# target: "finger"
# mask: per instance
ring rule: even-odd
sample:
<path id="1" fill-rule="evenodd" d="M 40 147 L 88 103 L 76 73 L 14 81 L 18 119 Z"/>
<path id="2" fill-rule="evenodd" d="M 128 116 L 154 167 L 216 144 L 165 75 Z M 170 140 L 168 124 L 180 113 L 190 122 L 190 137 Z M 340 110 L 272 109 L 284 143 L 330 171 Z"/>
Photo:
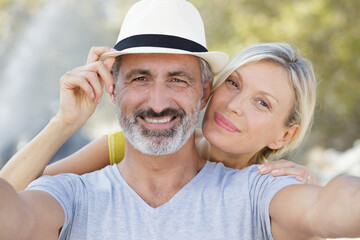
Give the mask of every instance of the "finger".
<path id="1" fill-rule="evenodd" d="M 109 47 L 91 47 L 90 51 L 88 55 L 87 62 L 87 64 L 92 63 L 98 61 L 99 61 L 101 55 L 105 53 L 110 51 L 114 51 L 114 49 Z"/>
<path id="2" fill-rule="evenodd" d="M 114 94 L 115 87 L 115 83 L 113 75 L 111 71 L 112 69 L 112 67 L 115 61 L 115 57 L 107 57 L 106 59 L 102 61 L 105 66 L 106 66 L 107 72 L 104 72 L 104 74 L 108 74 L 106 73 L 109 72 L 111 76 L 111 78 L 106 78 L 104 79 L 106 91 L 111 95 L 109 96 L 113 96 Z M 107 79 L 111 80 L 111 82 L 107 81 Z M 115 51 L 117 50 L 113 49 L 111 50 Z"/>
<path id="3" fill-rule="evenodd" d="M 111 99 L 113 104 L 116 104 L 116 98 L 114 93 L 112 96 L 111 94 Z"/>
<path id="4" fill-rule="evenodd" d="M 282 176 L 296 176 L 296 180 L 305 184 L 312 184 L 319 185 L 318 181 L 315 175 L 307 168 L 301 165 L 297 165 L 296 167 L 283 168 L 275 169 L 271 171 L 271 175 L 275 177 Z"/>
<path id="5" fill-rule="evenodd" d="M 79 71 L 75 72 L 72 72 L 73 76 L 81 76 L 85 78 L 92 88 L 94 92 L 94 102 L 98 104 L 99 103 L 100 103 L 102 95 L 103 95 L 103 86 L 104 86 L 103 82 L 100 78 L 98 74 L 96 72 L 88 71 Z"/>
<path id="6" fill-rule="evenodd" d="M 114 87 L 115 83 L 114 78 L 112 74 L 105 64 L 106 63 L 100 62 L 98 64 L 98 72 L 105 85 L 106 91 L 111 95 L 112 95 L 114 91 Z M 113 60 L 115 59 L 114 57 Z"/>
<path id="7" fill-rule="evenodd" d="M 72 75 L 72 73 L 68 73 L 65 78 L 60 81 L 62 82 L 61 84 L 65 89 L 74 91 L 75 90 L 79 88 L 90 98 L 93 99 L 95 98 L 95 94 L 93 89 L 85 77 L 80 75 Z"/>
<path id="8" fill-rule="evenodd" d="M 110 72 L 115 61 L 115 57 L 107 57 L 103 62 L 106 67 Z"/>
<path id="9" fill-rule="evenodd" d="M 307 174 L 306 178 L 298 176 L 295 178 L 299 181 L 305 184 L 309 184 L 320 185 L 315 174 L 313 174 L 310 170 Z"/>
<path id="10" fill-rule="evenodd" d="M 115 84 L 113 76 L 109 70 L 107 68 L 103 62 L 97 62 L 89 64 L 88 64 L 79 68 L 75 69 L 77 71 L 89 71 L 96 72 L 100 77 L 103 81 L 105 85 L 106 91 L 111 95 L 113 94 L 114 88 L 114 84 Z"/>
<path id="11" fill-rule="evenodd" d="M 305 169 L 301 167 L 287 167 L 283 168 L 278 168 L 271 171 L 271 175 L 276 176 L 283 176 L 292 175 L 301 177 L 302 179 L 306 179 L 308 176 L 308 171 Z"/>
<path id="12" fill-rule="evenodd" d="M 281 168 L 294 167 L 297 165 L 293 162 L 285 160 L 281 159 L 283 160 L 271 161 L 269 161 L 259 166 L 258 169 L 259 170 L 261 174 L 266 174 L 271 172 L 272 170 Z"/>

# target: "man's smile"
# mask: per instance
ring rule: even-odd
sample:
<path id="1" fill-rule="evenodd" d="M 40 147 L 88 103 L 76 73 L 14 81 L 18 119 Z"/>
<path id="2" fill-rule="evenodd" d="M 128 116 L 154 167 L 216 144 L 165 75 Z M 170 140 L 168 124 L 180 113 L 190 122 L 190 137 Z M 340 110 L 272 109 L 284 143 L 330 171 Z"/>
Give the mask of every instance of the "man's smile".
<path id="1" fill-rule="evenodd" d="M 176 117 L 174 116 L 172 117 L 167 117 L 160 119 L 162 118 L 153 118 L 147 117 L 143 118 L 146 122 L 150 123 L 157 124 L 167 123 L 175 119 Z"/>
<path id="2" fill-rule="evenodd" d="M 156 114 L 159 116 L 153 116 L 153 114 L 143 114 L 145 115 L 140 114 L 138 117 L 139 123 L 149 130 L 164 130 L 172 128 L 181 118 L 182 117 L 176 114 L 174 115 L 172 114 L 167 114 L 165 117 L 164 114 Z"/>
<path id="3" fill-rule="evenodd" d="M 177 116 L 170 116 L 158 117 L 140 116 L 141 121 L 144 126 L 145 127 L 149 129 L 153 129 L 153 130 L 157 129 L 161 130 L 162 129 L 168 129 L 172 127 L 175 123 L 178 118 Z"/>
<path id="4" fill-rule="evenodd" d="M 145 110 L 140 110 L 135 112 L 134 114 L 134 118 L 142 124 L 145 128 L 152 129 L 165 129 L 173 127 L 176 123 L 186 116 L 185 112 L 181 109 L 172 109 L 168 108 L 159 113 L 155 112 L 151 109 Z"/>

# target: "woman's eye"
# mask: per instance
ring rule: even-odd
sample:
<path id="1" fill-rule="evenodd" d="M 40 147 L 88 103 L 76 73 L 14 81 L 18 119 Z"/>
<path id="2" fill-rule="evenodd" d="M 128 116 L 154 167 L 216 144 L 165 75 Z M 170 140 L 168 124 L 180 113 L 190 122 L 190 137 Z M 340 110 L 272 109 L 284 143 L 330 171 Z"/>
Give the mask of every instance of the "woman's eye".
<path id="1" fill-rule="evenodd" d="M 237 88 L 239 88 L 239 85 L 234 81 L 230 79 L 227 79 L 226 81 L 233 86 Z"/>
<path id="2" fill-rule="evenodd" d="M 269 104 L 262 100 L 258 100 L 258 103 L 262 106 L 269 109 Z"/>

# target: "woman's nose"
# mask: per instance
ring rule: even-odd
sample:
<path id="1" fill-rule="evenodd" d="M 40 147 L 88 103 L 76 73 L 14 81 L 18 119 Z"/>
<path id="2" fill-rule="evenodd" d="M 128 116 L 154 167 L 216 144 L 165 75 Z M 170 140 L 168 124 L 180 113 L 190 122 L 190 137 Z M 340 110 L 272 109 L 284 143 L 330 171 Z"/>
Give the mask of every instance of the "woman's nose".
<path id="1" fill-rule="evenodd" d="M 243 115 L 244 108 L 246 99 L 242 96 L 240 95 L 242 94 L 238 94 L 229 99 L 227 106 L 228 111 L 239 116 Z"/>

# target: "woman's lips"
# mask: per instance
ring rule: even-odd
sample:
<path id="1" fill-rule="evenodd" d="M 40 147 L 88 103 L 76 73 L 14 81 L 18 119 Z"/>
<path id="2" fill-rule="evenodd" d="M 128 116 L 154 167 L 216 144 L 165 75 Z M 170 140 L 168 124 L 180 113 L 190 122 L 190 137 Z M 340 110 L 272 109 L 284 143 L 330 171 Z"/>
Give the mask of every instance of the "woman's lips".
<path id="1" fill-rule="evenodd" d="M 222 115 L 222 114 L 215 112 L 214 117 L 215 123 L 220 127 L 230 132 L 240 132 L 240 130 L 231 122 Z"/>

